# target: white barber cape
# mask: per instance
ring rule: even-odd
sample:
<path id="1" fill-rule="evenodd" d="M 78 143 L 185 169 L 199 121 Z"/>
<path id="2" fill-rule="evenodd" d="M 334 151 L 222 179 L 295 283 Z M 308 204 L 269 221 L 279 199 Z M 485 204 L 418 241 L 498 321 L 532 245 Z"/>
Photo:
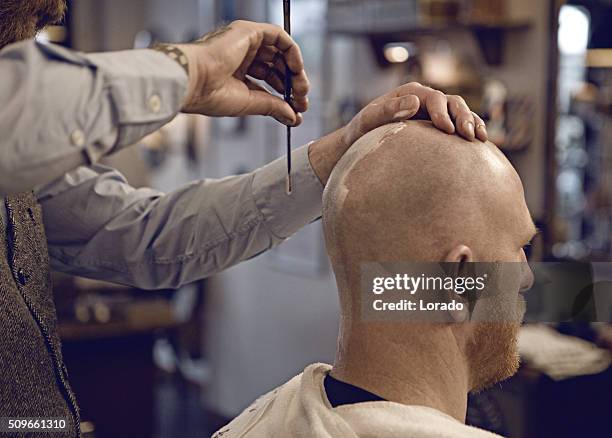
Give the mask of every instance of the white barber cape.
<path id="1" fill-rule="evenodd" d="M 325 393 L 323 381 L 331 366 L 324 364 L 312 364 L 301 373 L 282 386 L 261 397 L 230 423 L 215 433 L 212 438 L 239 438 L 243 437 L 264 438 L 270 437 L 277 438 L 388 438 L 393 437 L 412 438 L 500 438 L 498 435 L 476 428 L 468 426 L 441 412 L 428 407 L 403 405 L 398 403 L 381 401 L 359 403 L 332 408 Z"/>

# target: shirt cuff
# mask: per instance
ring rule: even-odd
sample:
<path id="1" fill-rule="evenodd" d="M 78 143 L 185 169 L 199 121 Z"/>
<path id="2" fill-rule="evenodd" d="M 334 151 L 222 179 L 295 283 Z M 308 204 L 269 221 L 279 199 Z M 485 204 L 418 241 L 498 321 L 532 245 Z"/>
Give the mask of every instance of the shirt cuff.
<path id="1" fill-rule="evenodd" d="M 291 195 L 286 195 L 286 180 L 287 172 L 286 157 L 281 158 L 255 171 L 252 187 L 255 203 L 260 212 L 269 231 L 277 238 L 286 239 L 304 226 L 321 217 L 323 186 L 312 169 L 308 156 L 309 144 L 293 151 L 292 156 L 292 176 L 293 190 Z"/>
<path id="2" fill-rule="evenodd" d="M 127 146 L 138 141 L 148 134 L 157 130 L 175 117 L 182 107 L 187 89 L 188 78 L 186 73 L 176 62 L 160 52 L 148 50 L 134 50 L 84 55 L 91 64 L 104 73 L 104 77 L 111 94 L 117 116 L 118 130 L 117 147 Z"/>

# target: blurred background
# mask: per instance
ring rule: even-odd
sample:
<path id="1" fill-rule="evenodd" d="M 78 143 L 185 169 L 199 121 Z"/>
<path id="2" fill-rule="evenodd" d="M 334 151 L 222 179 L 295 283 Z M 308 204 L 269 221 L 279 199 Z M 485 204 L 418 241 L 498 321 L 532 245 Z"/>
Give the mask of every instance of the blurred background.
<path id="1" fill-rule="evenodd" d="M 569 317 L 556 324 L 530 324 L 524 327 L 520 343 L 523 364 L 517 376 L 470 399 L 468 422 L 511 437 L 612 436 L 612 372 L 610 366 L 612 303 L 612 199 L 612 123 L 612 0 L 292 0 L 294 36 L 301 45 L 312 84 L 311 107 L 302 126 L 294 131 L 294 144 L 304 144 L 347 123 L 370 100 L 405 82 L 417 81 L 463 97 L 487 122 L 490 136 L 508 156 L 523 178 L 529 207 L 541 233 L 530 249 L 530 260 L 551 262 L 561 275 L 571 267 L 582 272 L 593 286 L 586 292 L 609 299 L 584 321 Z M 291 378 L 313 361 L 333 363 L 337 329 L 336 287 L 326 255 L 319 222 L 312 224 L 278 248 L 212 278 L 176 291 L 145 292 L 82 279 L 56 276 L 55 289 L 66 359 L 82 409 L 86 437 L 207 437 L 262 394 Z M 284 154 L 284 127 L 266 118 L 210 119 L 181 115 L 159 132 L 112 158 L 106 163 L 120 169 L 134 186 L 149 186 L 168 191 L 192 180 L 249 172 Z M 73 0 L 64 26 L 52 27 L 38 38 L 88 52 L 150 47 L 153 43 L 190 41 L 222 24 L 239 18 L 282 24 L 282 0 Z"/>

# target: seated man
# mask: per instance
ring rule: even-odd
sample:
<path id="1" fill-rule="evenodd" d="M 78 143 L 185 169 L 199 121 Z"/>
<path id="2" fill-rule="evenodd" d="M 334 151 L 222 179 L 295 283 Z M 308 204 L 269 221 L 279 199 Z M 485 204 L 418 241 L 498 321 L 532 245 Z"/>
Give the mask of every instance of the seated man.
<path id="1" fill-rule="evenodd" d="M 464 424 L 468 392 L 480 390 L 512 375 L 518 368 L 517 333 L 524 311 L 524 302 L 519 292 L 529 287 L 533 279 L 522 250 L 535 234 L 519 177 L 503 154 L 492 143 L 470 142 L 439 132 L 427 122 L 409 122 L 384 126 L 370 133 L 357 142 L 337 165 L 325 190 L 323 217 L 327 248 L 337 281 L 341 310 L 338 346 L 334 367 L 316 363 L 284 385 L 262 397 L 213 437 L 491 437 L 496 435 Z M 408 321 L 372 321 L 362 317 L 361 272 L 363 263 L 374 262 L 516 262 L 521 268 L 511 281 L 511 288 L 505 300 L 517 309 L 512 318 L 496 321 L 435 323 Z"/>

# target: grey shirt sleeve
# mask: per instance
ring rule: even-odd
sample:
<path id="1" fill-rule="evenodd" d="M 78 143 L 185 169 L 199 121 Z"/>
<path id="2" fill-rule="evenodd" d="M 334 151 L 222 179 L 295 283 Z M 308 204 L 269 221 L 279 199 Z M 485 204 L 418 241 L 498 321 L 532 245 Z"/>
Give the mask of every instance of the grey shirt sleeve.
<path id="1" fill-rule="evenodd" d="M 295 189 L 290 197 L 285 194 L 286 164 L 282 158 L 249 174 L 221 179 L 194 182 L 168 194 L 153 190 L 131 188 L 117 171 L 100 166 L 82 167 L 39 190 L 37 195 L 42 206 L 52 268 L 71 274 L 125 284 L 145 289 L 175 288 L 211 275 L 258 254 L 281 242 L 303 226 L 320 217 L 323 187 L 311 168 L 308 156 L 308 145 L 293 152 Z"/>
<path id="2" fill-rule="evenodd" d="M 34 186 L 49 182 L 81 165 L 94 163 L 102 156 L 137 141 L 162 126 L 175 116 L 182 105 L 187 88 L 187 74 L 177 63 L 161 53 L 151 50 L 136 50 L 88 55 L 67 50 L 58 46 L 42 44 L 30 40 L 8 46 L 0 51 L 0 145 L 0 196 L 31 190 Z"/>

